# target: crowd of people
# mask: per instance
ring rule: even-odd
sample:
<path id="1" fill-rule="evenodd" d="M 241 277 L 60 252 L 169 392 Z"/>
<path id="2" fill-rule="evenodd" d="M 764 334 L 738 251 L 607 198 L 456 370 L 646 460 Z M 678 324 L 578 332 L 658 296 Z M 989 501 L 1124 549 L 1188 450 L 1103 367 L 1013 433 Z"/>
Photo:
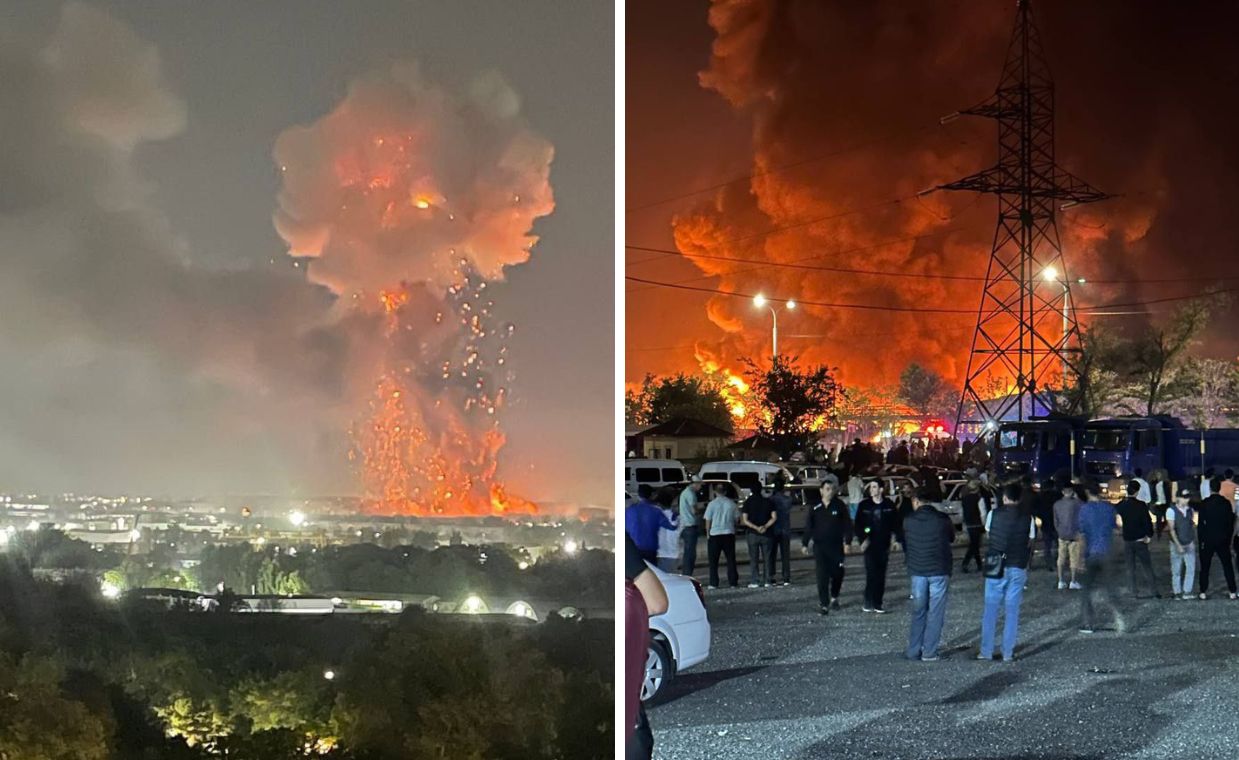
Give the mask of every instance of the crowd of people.
<path id="1" fill-rule="evenodd" d="M 1126 627 L 1108 557 L 1115 542 L 1121 542 L 1131 594 L 1144 598 L 1206 599 L 1219 564 L 1229 598 L 1237 599 L 1236 576 L 1239 553 L 1235 473 L 1209 474 L 1198 483 L 1174 483 L 1157 473 L 1148 481 L 1138 469 L 1125 484 L 1125 497 L 1115 504 L 1103 497 L 1100 483 L 1059 478 L 1037 483 L 1027 477 L 998 485 L 972 472 L 962 500 L 962 530 L 968 542 L 959 571 L 983 573 L 985 589 L 979 658 L 992 659 L 996 650 L 1006 661 L 1014 658 L 1022 600 L 1030 568 L 1037 563 L 1056 573 L 1058 590 L 1080 592 L 1080 632 L 1094 632 L 1099 608 L 1108 610 L 1118 631 Z M 862 612 L 885 614 L 885 585 L 892 551 L 901 547 L 911 587 L 912 615 L 906 657 L 936 661 L 954 562 L 952 549 L 957 533 L 949 517 L 935 506 L 944 498 L 934 477 L 890 496 L 878 479 L 863 483 L 854 468 L 845 480 L 829 474 L 820 487 L 820 500 L 809 509 L 800 539 L 802 551 L 814 558 L 818 613 L 824 616 L 839 609 L 848 547 L 855 544 L 865 567 Z M 790 585 L 791 500 L 782 481 L 753 490 L 741 504 L 734 484 L 722 483 L 707 504 L 702 505 L 702 483 L 696 480 L 681 490 L 643 488 L 626 516 L 628 533 L 643 558 L 667 571 L 692 575 L 696 569 L 699 536 L 705 535 L 708 588 L 719 588 L 724 570 L 728 586 L 740 586 L 736 531 L 743 527 L 748 550 L 749 588 Z M 1163 573 L 1154 569 L 1149 546 L 1164 535 L 1170 544 L 1169 588 Z M 999 618 L 1004 617 L 1002 641 L 994 642 Z"/>

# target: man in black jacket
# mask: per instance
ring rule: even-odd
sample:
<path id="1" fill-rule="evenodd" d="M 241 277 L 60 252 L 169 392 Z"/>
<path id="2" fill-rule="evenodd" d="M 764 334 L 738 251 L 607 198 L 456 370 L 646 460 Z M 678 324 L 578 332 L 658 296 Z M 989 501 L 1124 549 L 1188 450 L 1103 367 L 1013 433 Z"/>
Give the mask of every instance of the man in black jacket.
<path id="1" fill-rule="evenodd" d="M 883 601 L 888 564 L 892 538 L 897 536 L 900 522 L 895 506 L 892 501 L 884 497 L 881 480 L 873 480 L 866 487 L 866 498 L 859 503 L 855 523 L 856 538 L 864 555 L 866 578 L 862 611 L 884 614 Z"/>
<path id="2" fill-rule="evenodd" d="M 981 491 L 980 482 L 976 479 L 970 479 L 965 487 L 965 493 L 962 500 L 962 519 L 963 527 L 968 537 L 969 544 L 962 562 L 962 569 L 965 573 L 969 572 L 969 562 L 974 560 L 978 571 L 982 570 L 981 548 L 984 531 L 984 513 L 994 505 L 982 506 L 984 496 Z"/>
<path id="3" fill-rule="evenodd" d="M 1148 579 L 1150 590 L 1155 598 L 1160 598 L 1148 548 L 1153 536 L 1153 523 L 1146 503 L 1137 497 L 1142 485 L 1133 478 L 1126 486 L 1127 497 L 1120 501 L 1116 508 L 1122 523 L 1122 533 L 1131 582 L 1132 594 L 1138 597 L 1137 564 L 1141 566 Z"/>
<path id="4" fill-rule="evenodd" d="M 1237 599 L 1234 569 L 1231 558 L 1231 543 L 1234 530 L 1235 515 L 1230 501 L 1219 493 L 1221 489 L 1221 477 L 1212 477 L 1208 482 L 1211 494 L 1201 502 L 1198 512 L 1198 537 L 1200 548 L 1201 576 L 1200 581 L 1200 599 L 1207 599 L 1210 568 L 1214 555 L 1220 560 L 1226 578 L 1230 599 Z"/>
<path id="5" fill-rule="evenodd" d="M 820 490 L 822 500 L 809 513 L 805 532 L 802 541 L 803 552 L 807 554 L 811 542 L 816 566 L 816 577 L 821 615 L 826 615 L 832 608 L 838 610 L 840 606 L 838 600 L 844 575 L 844 546 L 851 540 L 852 524 L 848 508 L 836 494 L 836 484 L 829 480 L 822 483 Z"/>
<path id="6" fill-rule="evenodd" d="M 1021 497 L 1021 487 L 1011 483 L 1003 489 L 1001 504 L 987 516 L 986 528 L 989 534 L 988 554 L 999 554 L 1003 556 L 1003 571 L 1000 577 L 986 577 L 979 658 L 987 661 L 993 658 L 997 624 L 1000 610 L 1005 610 L 1004 626 L 1001 651 L 1004 662 L 1012 662 L 1017 639 L 1021 604 L 1031 556 L 1031 543 L 1035 536 L 1033 516 L 1019 511 L 1018 505 Z"/>
<path id="7" fill-rule="evenodd" d="M 913 597 L 909 642 L 905 654 L 907 659 L 931 662 L 939 660 L 938 648 L 943 628 L 952 563 L 951 547 L 954 537 L 954 529 L 949 517 L 935 508 L 930 502 L 930 494 L 922 488 L 917 490 L 912 500 L 913 513 L 904 522 L 903 529 L 906 548 L 906 560 Z"/>

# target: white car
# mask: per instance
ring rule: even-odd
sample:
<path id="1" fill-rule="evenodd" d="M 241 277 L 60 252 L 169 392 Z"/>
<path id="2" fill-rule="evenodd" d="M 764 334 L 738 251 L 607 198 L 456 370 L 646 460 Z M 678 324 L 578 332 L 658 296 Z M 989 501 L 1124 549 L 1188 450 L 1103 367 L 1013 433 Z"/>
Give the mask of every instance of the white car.
<path id="1" fill-rule="evenodd" d="M 649 620 L 650 637 L 645 674 L 641 690 L 641 701 L 651 700 L 680 672 L 701 663 L 708 657 L 710 648 L 710 626 L 704 604 L 704 593 L 701 585 L 696 579 L 686 576 L 667 573 L 653 566 L 648 565 L 662 583 L 668 596 L 668 611 Z"/>

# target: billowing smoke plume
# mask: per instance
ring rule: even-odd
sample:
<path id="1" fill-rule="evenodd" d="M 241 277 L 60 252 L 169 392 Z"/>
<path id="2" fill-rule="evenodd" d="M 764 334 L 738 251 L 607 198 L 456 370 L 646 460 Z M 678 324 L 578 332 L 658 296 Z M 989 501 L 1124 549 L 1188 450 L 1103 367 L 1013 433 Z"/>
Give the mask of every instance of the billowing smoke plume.
<path id="1" fill-rule="evenodd" d="M 915 193 L 988 167 L 997 159 L 995 123 L 969 117 L 941 126 L 939 117 L 988 99 L 996 86 L 1014 19 L 1015 3 L 812 2 L 804 0 L 714 0 L 708 19 L 717 36 L 700 82 L 752 118 L 753 180 L 720 191 L 711 201 L 673 220 L 677 248 L 687 254 L 931 275 L 983 276 L 996 219 L 994 198 L 942 193 L 918 198 Z M 1236 173 L 1214 160 L 1219 152 L 1233 162 L 1236 149 L 1224 136 L 1222 108 L 1201 71 L 1201 58 L 1233 74 L 1222 33 L 1193 23 L 1186 30 L 1162 17 L 1171 9 L 1133 15 L 1116 3 L 1034 3 L 1057 87 L 1059 162 L 1098 187 L 1123 197 L 1062 213 L 1059 225 L 1071 278 L 1130 280 L 1195 274 L 1190 262 L 1221 244 L 1227 221 L 1208 187 L 1234 186 Z M 841 367 L 844 380 L 852 384 L 891 383 L 910 361 L 925 364 L 962 383 L 975 315 L 853 310 L 808 305 L 780 321 L 780 350 Z M 976 309 L 980 281 L 830 273 L 697 258 L 692 261 L 722 289 L 809 301 L 903 308 Z M 697 363 L 735 368 L 739 357 L 769 355 L 769 331 L 753 329 L 752 304 L 720 295 L 709 300 L 707 315 L 723 334 L 698 342 Z M 1091 284 L 1076 288 L 1074 302 L 1083 305 L 1190 294 L 1203 284 Z M 1158 66 L 1138 62 L 1122 50 L 1188 49 L 1194 49 L 1195 65 L 1178 56 L 1157 56 Z M 1208 140 L 1207 151 L 1191 138 Z"/>
<path id="2" fill-rule="evenodd" d="M 7 316 L 0 323 L 0 399 L 0 480 L 6 488 L 55 488 L 178 494 L 218 494 L 239 488 L 301 494 L 356 493 L 356 475 L 409 468 L 408 478 L 366 481 L 380 509 L 474 512 L 528 507 L 497 484 L 493 467 L 504 438 L 496 426 L 507 380 L 503 346 L 510 326 L 495 323 L 490 284 L 530 255 L 532 221 L 552 209 L 547 177 L 551 147 L 524 128 L 515 96 L 496 76 L 483 76 L 461 98 L 422 81 L 414 68 L 400 67 L 357 83 L 337 110 L 313 126 L 286 131 L 275 152 L 284 170 L 276 225 L 304 266 L 267 266 L 271 251 L 245 252 L 254 265 L 223 268 L 176 234 L 138 168 L 137 156 L 152 142 L 178 138 L 193 115 L 166 77 L 158 50 L 116 17 L 70 1 L 46 40 L 0 26 L 0 295 Z M 408 425 L 374 428 L 374 420 L 408 419 Z M 434 495 L 414 492 L 429 477 Z"/>
<path id="3" fill-rule="evenodd" d="M 507 393 L 506 340 L 515 327 L 496 323 L 488 284 L 502 279 L 505 267 L 525 262 L 536 239 L 530 232 L 535 220 L 554 209 L 548 176 L 553 148 L 524 125 L 515 93 L 494 74 L 476 80 L 464 98 L 426 82 L 416 67 L 401 65 L 355 84 L 336 109 L 311 126 L 289 129 L 278 138 L 274 156 L 284 178 L 275 223 L 292 256 L 306 259 L 310 281 L 326 286 L 337 296 L 337 317 L 371 332 L 375 354 L 358 368 L 372 382 L 369 408 L 354 425 L 354 457 L 376 511 L 419 513 L 482 513 L 532 507 L 504 491 L 496 478 L 497 455 L 504 442 L 497 421 Z"/>

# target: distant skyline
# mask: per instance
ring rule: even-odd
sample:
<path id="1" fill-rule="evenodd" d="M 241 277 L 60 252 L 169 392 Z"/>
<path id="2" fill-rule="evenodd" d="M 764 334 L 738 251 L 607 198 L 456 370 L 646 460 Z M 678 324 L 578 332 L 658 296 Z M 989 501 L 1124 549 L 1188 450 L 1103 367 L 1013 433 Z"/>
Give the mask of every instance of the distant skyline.
<path id="1" fill-rule="evenodd" d="M 456 2 L 449 4 L 391 0 L 358 6 L 326 2 L 155 4 L 120 2 L 18 4 L 0 20 L 0 123 L 6 136 L 0 155 L 6 181 L 0 192 L 0 295 L 12 309 L 0 332 L 0 490 L 155 493 L 173 496 L 267 493 L 301 496 L 358 493 L 359 486 L 346 460 L 348 415 L 317 400 L 327 368 L 313 364 L 271 327 L 327 307 L 322 294 L 307 286 L 271 222 L 281 181 L 273 156 L 276 136 L 293 126 L 314 123 L 338 105 L 351 83 L 402 62 L 413 62 L 437 85 L 460 92 L 489 71 L 499 72 L 519 98 L 522 117 L 555 151 L 550 177 L 556 207 L 532 229 L 540 239 L 526 264 L 507 268 L 507 281 L 494 289 L 496 319 L 516 325 L 510 344 L 511 402 L 503 416 L 508 442 L 501 455 L 501 476 L 519 495 L 555 502 L 606 503 L 612 499 L 613 447 L 613 12 L 606 4 Z"/>

